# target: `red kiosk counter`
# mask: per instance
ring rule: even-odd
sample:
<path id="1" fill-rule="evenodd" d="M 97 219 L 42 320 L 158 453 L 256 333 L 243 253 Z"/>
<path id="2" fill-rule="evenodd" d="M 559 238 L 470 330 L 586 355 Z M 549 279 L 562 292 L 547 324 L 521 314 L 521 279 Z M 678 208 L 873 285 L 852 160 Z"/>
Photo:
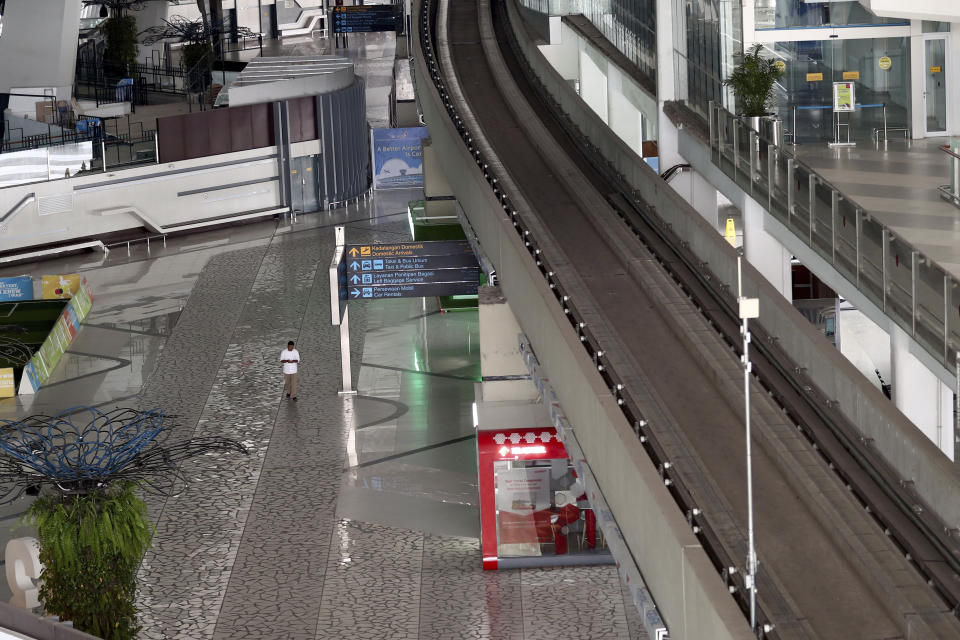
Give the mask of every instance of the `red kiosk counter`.
<path id="1" fill-rule="evenodd" d="M 484 429 L 478 431 L 478 464 L 483 568 L 487 570 L 522 567 L 597 564 L 610 564 L 614 561 L 602 538 L 598 539 L 596 518 L 563 444 L 552 426 L 524 429 Z"/>

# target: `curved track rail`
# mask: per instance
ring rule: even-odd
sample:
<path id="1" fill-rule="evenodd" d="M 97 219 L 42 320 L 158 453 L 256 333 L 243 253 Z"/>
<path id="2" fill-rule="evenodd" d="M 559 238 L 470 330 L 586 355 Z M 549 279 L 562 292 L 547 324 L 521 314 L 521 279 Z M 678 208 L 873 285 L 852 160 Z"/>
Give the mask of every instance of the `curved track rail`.
<path id="1" fill-rule="evenodd" d="M 522 57 L 508 45 L 500 49 L 503 61 L 492 60 L 489 37 L 481 32 L 485 2 L 460 1 L 450 6 L 449 32 L 450 69 L 441 69 L 432 44 L 436 5 L 425 4 L 419 34 L 450 116 L 554 293 L 675 499 L 743 610 L 748 605 L 737 558 L 745 557 L 741 417 L 725 395 L 726 386 L 698 358 L 704 347 L 685 344 L 682 334 L 666 325 L 663 304 L 627 261 L 644 261 L 650 278 L 669 273 L 670 285 L 690 296 L 712 326 L 712 339 L 736 345 L 738 327 L 728 297 L 711 287 L 708 278 L 649 209 L 626 193 L 559 114 L 527 85 L 522 97 L 593 190 L 591 203 L 603 202 L 605 226 L 584 213 L 584 191 L 576 192 L 543 141 L 530 136 L 530 122 L 517 116 L 516 94 L 503 95 L 503 71 L 536 85 L 536 78 L 526 77 Z M 950 611 L 959 600 L 953 551 L 919 520 L 909 498 L 885 485 L 884 473 L 862 444 L 827 419 L 791 380 L 789 364 L 778 358 L 772 341 L 756 359 L 755 371 L 769 394 L 767 401 L 802 438 L 790 439 L 775 416 L 761 416 L 755 479 L 759 533 L 761 622 L 775 625 L 768 637 L 876 638 L 957 637 L 960 627 Z M 602 344 L 584 318 L 599 310 L 638 364 L 647 397 L 637 397 L 636 375 L 610 363 L 610 337 Z M 574 307 L 567 292 L 569 265 L 593 291 L 593 309 Z M 443 73 L 454 74 L 481 131 L 471 130 L 446 86 Z M 508 175 L 496 176 L 481 151 L 474 148 L 474 136 L 488 140 Z M 512 32 L 504 20 L 504 4 L 494 3 L 497 43 L 512 43 Z M 514 199 L 533 204 L 530 211 L 516 211 L 507 184 L 520 189 Z M 602 226 L 630 236 L 627 240 L 612 240 Z M 542 246 L 562 247 L 562 255 L 544 253 Z M 908 586 L 912 600 L 899 587 Z"/>

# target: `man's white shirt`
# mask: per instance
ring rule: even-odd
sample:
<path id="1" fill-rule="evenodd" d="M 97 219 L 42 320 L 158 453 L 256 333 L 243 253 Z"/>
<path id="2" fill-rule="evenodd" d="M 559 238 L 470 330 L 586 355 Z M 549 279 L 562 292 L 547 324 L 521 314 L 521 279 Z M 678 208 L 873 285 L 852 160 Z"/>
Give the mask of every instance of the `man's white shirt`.
<path id="1" fill-rule="evenodd" d="M 281 360 L 294 360 L 297 362 L 283 362 L 283 374 L 296 374 L 298 370 L 298 363 L 300 359 L 300 355 L 297 349 L 291 350 L 284 348 L 281 355 Z"/>

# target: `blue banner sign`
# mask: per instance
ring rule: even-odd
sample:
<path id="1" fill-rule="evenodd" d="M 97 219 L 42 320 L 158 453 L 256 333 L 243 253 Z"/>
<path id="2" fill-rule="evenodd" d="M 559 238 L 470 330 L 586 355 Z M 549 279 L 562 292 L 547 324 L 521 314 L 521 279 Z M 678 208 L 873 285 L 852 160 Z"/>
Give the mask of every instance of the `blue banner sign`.
<path id="1" fill-rule="evenodd" d="M 33 288 L 33 282 L 31 276 L 20 276 L 18 277 L 12 277 L 0 278 L 0 301 L 22 301 L 34 299 Z"/>
<path id="2" fill-rule="evenodd" d="M 373 169 L 373 181 L 375 189 L 414 188 L 423 186 L 422 146 L 420 141 L 428 135 L 426 127 L 413 128 L 383 129 L 374 129 L 371 133 L 371 145 Z"/>

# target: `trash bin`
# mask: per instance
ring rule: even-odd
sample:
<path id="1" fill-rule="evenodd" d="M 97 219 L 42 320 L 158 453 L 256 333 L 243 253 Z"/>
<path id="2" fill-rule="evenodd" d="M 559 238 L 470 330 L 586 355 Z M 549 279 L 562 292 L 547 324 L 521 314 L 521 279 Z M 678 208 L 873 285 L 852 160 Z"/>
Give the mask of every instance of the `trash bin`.
<path id="1" fill-rule="evenodd" d="M 761 135 L 769 142 L 773 143 L 778 147 L 782 147 L 784 143 L 783 138 L 783 122 L 778 116 L 768 116 L 763 119 Z"/>

